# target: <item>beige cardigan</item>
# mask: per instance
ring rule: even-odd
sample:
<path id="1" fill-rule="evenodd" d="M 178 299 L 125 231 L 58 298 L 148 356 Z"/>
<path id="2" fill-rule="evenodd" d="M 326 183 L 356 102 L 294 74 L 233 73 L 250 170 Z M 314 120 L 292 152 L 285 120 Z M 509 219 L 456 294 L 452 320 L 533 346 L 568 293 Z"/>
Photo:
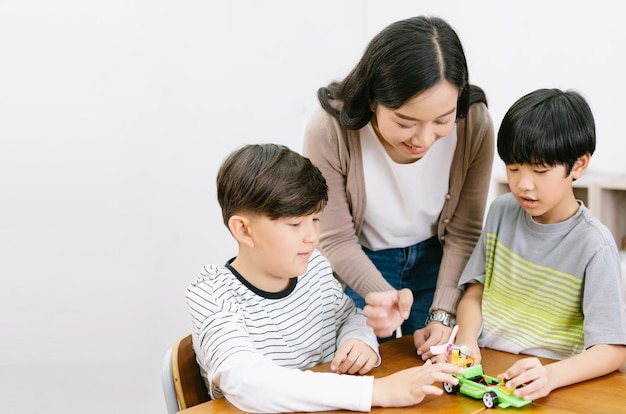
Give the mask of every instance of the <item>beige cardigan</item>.
<path id="1" fill-rule="evenodd" d="M 364 297 L 369 293 L 393 289 L 363 252 L 357 238 L 363 226 L 365 203 L 365 185 L 359 131 L 346 130 L 339 125 L 338 121 L 320 107 L 313 114 L 306 128 L 302 152 L 320 169 L 328 183 L 329 191 L 329 201 L 322 214 L 320 224 L 321 232 L 320 249 L 329 260 L 337 278 Z M 450 172 L 450 190 L 439 218 L 438 236 L 443 246 L 443 256 L 439 273 L 437 286 L 431 310 L 442 310 L 455 314 L 458 301 L 461 295 L 457 283 L 465 265 L 479 237 L 482 228 L 494 154 L 494 129 L 491 117 L 484 103 L 478 103 L 471 106 L 466 118 L 457 121 L 457 144 Z"/>

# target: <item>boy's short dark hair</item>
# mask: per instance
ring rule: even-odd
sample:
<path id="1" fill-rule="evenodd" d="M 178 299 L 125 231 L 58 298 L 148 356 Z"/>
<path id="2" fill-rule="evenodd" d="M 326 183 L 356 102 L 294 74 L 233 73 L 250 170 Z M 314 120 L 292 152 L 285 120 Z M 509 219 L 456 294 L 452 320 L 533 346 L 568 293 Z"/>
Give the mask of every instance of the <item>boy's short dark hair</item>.
<path id="1" fill-rule="evenodd" d="M 282 145 L 270 144 L 254 144 L 245 146 L 230 154 L 221 165 L 217 177 L 217 195 L 226 227 L 231 216 L 238 213 L 245 213 L 266 216 L 273 220 L 280 218 L 299 217 L 321 211 L 328 201 L 328 190 L 326 182 L 320 170 L 312 164 L 310 160 Z"/>
<path id="2" fill-rule="evenodd" d="M 595 124 L 592 112 L 586 100 L 576 91 L 563 91 L 559 89 L 538 89 L 517 100 L 505 114 L 497 136 L 497 146 L 498 154 L 505 164 L 524 164 L 554 166 L 565 164 L 568 176 L 577 158 L 588 153 L 592 155 L 595 149 L 596 141 Z"/>

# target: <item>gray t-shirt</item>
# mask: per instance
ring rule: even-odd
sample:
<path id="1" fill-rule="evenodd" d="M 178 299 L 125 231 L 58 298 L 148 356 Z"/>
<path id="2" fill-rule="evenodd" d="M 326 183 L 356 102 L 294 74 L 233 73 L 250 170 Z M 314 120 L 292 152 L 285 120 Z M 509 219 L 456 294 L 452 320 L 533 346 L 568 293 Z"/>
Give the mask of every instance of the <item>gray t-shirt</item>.
<path id="1" fill-rule="evenodd" d="M 571 357 L 596 344 L 626 344 L 626 317 L 619 252 L 611 233 L 581 202 L 578 212 L 568 220 L 553 224 L 537 224 L 521 207 L 512 194 L 508 193 L 494 200 L 491 205 L 481 237 L 459 281 L 460 288 L 474 281 L 484 285 L 482 308 L 482 328 L 478 340 L 479 346 L 511 352 L 558 359 Z"/>

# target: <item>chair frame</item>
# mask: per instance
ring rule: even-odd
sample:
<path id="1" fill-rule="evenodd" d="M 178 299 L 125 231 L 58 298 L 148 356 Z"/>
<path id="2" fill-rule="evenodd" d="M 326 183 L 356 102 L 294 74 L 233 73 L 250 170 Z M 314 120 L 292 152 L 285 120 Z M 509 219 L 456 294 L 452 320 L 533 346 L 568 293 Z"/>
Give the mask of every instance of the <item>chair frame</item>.
<path id="1" fill-rule="evenodd" d="M 172 348 L 169 348 L 166 352 L 162 364 L 162 385 L 166 403 L 167 413 L 170 414 L 176 414 L 180 409 L 176 393 L 175 385 L 172 368 Z"/>
<path id="2" fill-rule="evenodd" d="M 193 347 L 191 334 L 190 334 L 173 343 L 174 344 L 165 354 L 162 366 L 162 383 L 168 414 L 174 414 L 181 410 L 197 405 L 210 400 L 209 394 L 203 379 L 201 375 L 200 370 Z"/>

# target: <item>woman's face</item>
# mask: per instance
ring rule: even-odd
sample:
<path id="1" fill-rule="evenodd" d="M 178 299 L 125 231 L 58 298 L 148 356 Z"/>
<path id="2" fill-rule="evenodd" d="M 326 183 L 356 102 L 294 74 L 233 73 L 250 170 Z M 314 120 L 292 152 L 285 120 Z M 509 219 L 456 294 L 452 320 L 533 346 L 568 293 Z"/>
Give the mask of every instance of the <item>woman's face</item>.
<path id="1" fill-rule="evenodd" d="M 459 89 L 448 81 L 442 80 L 431 88 L 413 97 L 400 107 L 394 110 L 379 104 L 374 109 L 372 124 L 379 139 L 391 159 L 397 163 L 405 164 L 414 162 L 422 158 L 436 141 L 450 133 L 455 124 Z"/>

